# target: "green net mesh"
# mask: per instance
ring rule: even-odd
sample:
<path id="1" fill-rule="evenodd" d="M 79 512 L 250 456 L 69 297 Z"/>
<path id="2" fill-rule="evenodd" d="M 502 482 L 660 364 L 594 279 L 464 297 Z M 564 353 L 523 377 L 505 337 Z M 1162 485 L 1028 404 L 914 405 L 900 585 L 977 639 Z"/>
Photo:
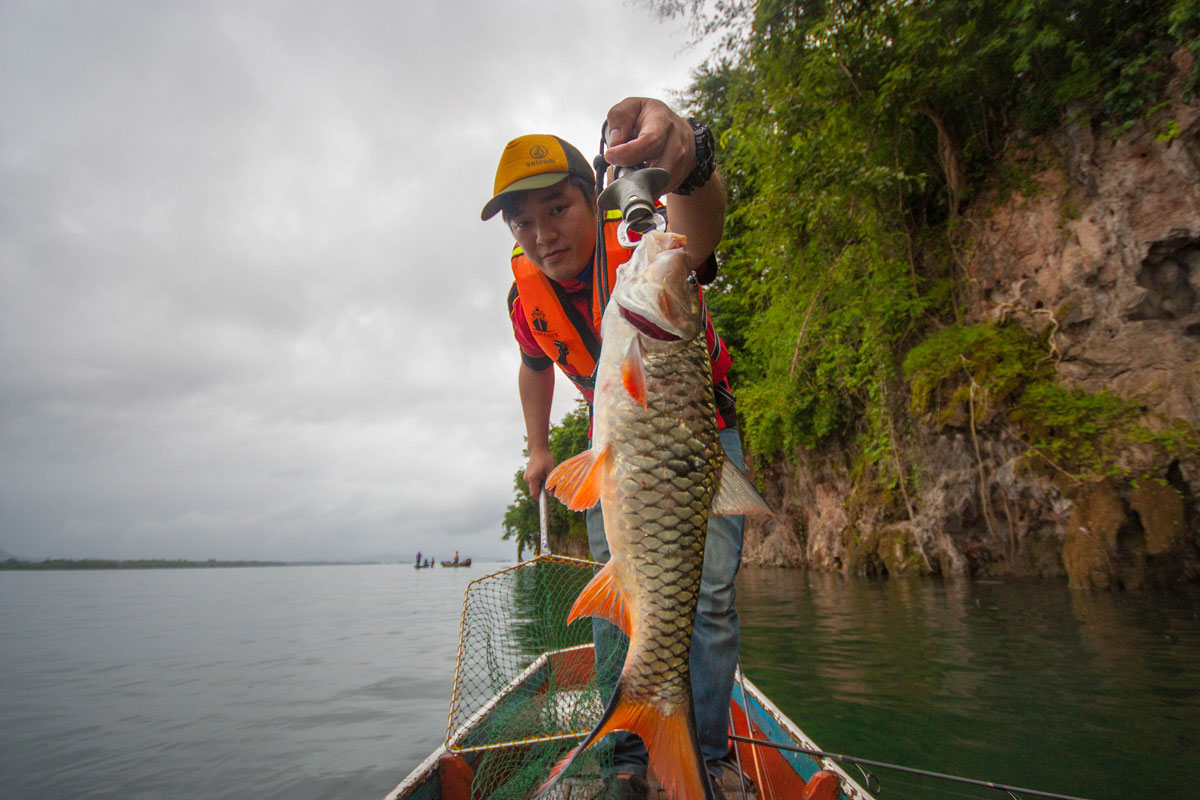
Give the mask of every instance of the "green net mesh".
<path id="1" fill-rule="evenodd" d="M 447 749 L 461 753 L 483 753 L 474 770 L 472 798 L 527 798 L 545 781 L 555 761 L 594 727 L 612 690 L 596 684 L 591 621 L 585 618 L 567 626 L 566 619 L 574 600 L 601 566 L 590 561 L 554 556 L 542 556 L 472 582 L 466 590 L 447 733 Z M 595 781 L 609 756 L 603 744 L 587 750 L 551 797 L 586 796 L 575 793 L 577 786 Z"/>

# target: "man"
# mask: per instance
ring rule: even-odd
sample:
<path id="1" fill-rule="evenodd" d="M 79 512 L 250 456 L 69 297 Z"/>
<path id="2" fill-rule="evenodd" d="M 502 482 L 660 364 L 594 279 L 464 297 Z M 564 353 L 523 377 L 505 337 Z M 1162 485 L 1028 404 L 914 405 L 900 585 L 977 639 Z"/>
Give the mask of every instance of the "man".
<path id="1" fill-rule="evenodd" d="M 555 362 L 591 403 L 593 369 L 599 354 L 599 307 L 592 273 L 597 231 L 593 168 L 578 150 L 558 137 L 535 134 L 516 138 L 506 146 L 497 169 L 493 196 L 480 215 L 486 221 L 500 211 L 517 241 L 512 260 L 515 280 L 509 296 L 510 315 L 521 352 L 518 383 L 530 455 L 524 474 L 532 496 L 537 497 L 556 462 L 550 452 L 548 436 Z M 717 271 L 713 252 L 723 232 L 726 198 L 723 183 L 714 168 L 711 132 L 682 118 L 657 99 L 627 98 L 610 109 L 607 116 L 607 162 L 619 166 L 644 165 L 668 170 L 666 209 L 669 230 L 687 236 L 687 251 L 702 283 L 711 283 Z M 690 660 L 698 735 L 710 772 L 720 778 L 719 760 L 728 754 L 727 715 L 737 661 L 739 631 L 734 602 L 734 580 L 740 562 L 744 522 L 742 517 L 715 517 L 710 520 L 701 589 Z M 607 777 L 604 798 L 647 798 L 647 754 L 638 736 L 622 733 L 614 735 L 614 775 Z M 709 321 L 706 332 L 713 368 L 721 441 L 733 462 L 744 469 L 732 395 L 725 378 L 730 366 L 728 353 Z M 628 639 L 606 620 L 594 620 L 598 664 L 613 663 L 618 673 Z M 589 543 L 594 559 L 605 563 L 610 557 L 599 506 L 586 512 Z M 632 253 L 615 241 L 616 221 L 606 222 L 603 234 L 611 278 Z"/>

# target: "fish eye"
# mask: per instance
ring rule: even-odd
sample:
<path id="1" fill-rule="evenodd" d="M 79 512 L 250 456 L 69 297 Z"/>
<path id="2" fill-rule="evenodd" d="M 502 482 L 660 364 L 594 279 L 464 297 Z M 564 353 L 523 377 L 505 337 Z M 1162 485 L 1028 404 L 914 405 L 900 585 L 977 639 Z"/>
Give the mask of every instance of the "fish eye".
<path id="1" fill-rule="evenodd" d="M 694 271 L 690 272 L 687 278 L 687 284 L 691 287 L 697 287 L 699 284 L 697 275 Z"/>

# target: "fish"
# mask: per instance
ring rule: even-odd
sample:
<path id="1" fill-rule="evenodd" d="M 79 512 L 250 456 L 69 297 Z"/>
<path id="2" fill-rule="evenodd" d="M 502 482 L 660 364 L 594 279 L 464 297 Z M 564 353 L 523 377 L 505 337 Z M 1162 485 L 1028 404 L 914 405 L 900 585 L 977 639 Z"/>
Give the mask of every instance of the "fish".
<path id="1" fill-rule="evenodd" d="M 613 695 L 594 730 L 555 766 L 535 797 L 548 792 L 578 755 L 601 737 L 618 729 L 633 732 L 645 741 L 652 770 L 672 799 L 709 800 L 714 796 L 696 734 L 689 665 L 692 631 L 700 590 L 709 515 L 772 513 L 752 484 L 726 456 L 719 440 L 710 360 L 705 335 L 707 312 L 681 234 L 651 232 L 642 238 L 630 260 L 621 267 L 601 325 L 601 352 L 596 374 L 592 447 L 559 465 L 547 478 L 546 488 L 573 510 L 587 509 L 600 500 L 611 558 L 579 595 L 568 616 L 568 623 L 586 615 L 609 619 L 630 636 L 630 647 Z"/>

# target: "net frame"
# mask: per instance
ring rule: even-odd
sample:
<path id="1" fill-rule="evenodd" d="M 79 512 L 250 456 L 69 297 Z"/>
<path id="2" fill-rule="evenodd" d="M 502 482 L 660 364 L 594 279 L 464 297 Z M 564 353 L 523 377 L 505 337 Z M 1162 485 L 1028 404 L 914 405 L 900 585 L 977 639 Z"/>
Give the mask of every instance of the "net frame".
<path id="1" fill-rule="evenodd" d="M 591 626 L 583 619 L 566 626 L 566 614 L 581 589 L 603 565 L 593 561 L 557 555 L 541 555 L 471 581 L 465 590 L 445 743 L 447 751 L 462 754 L 581 739 L 588 734 L 602 712 L 603 702 L 595 677 Z M 515 602 L 496 602 L 497 594 L 509 601 L 525 575 L 531 574 L 535 589 L 535 616 L 544 616 L 523 628 L 529 620 L 512 618 Z M 499 736 L 497 731 L 480 729 L 508 705 L 518 709 L 524 701 L 530 707 L 513 716 L 516 723 L 529 722 L 534 730 L 526 730 L 524 735 Z M 527 689 L 537 678 L 540 690 L 533 694 Z M 547 587 L 539 582 L 544 575 L 555 585 Z M 537 606 L 536 600 L 549 601 L 548 607 Z"/>

